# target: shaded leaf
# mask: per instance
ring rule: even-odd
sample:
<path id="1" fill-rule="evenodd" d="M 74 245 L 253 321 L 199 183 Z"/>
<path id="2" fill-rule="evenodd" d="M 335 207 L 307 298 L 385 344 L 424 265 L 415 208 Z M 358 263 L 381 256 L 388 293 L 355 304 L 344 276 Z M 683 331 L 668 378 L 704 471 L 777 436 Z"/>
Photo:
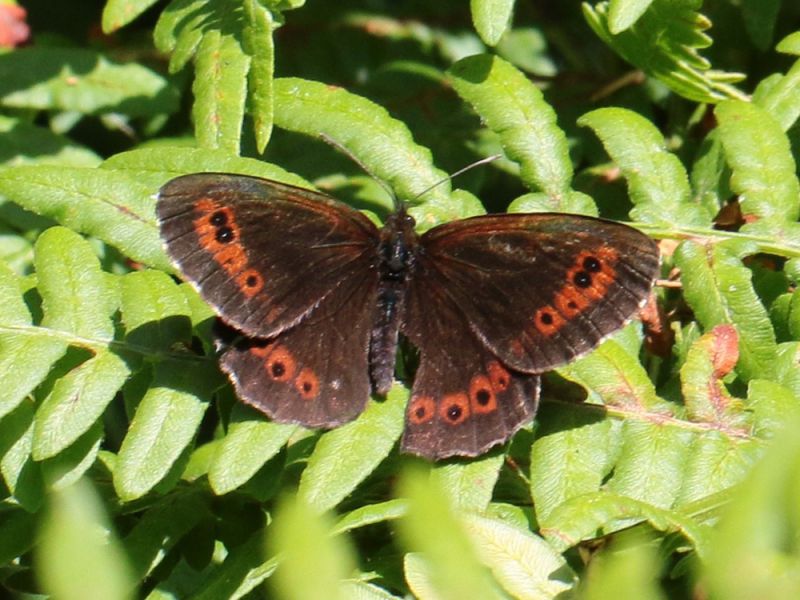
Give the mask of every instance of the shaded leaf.
<path id="1" fill-rule="evenodd" d="M 742 15 L 742 19 L 748 34 L 756 47 L 763 51 L 767 50 L 772 42 L 773 34 L 777 19 L 779 9 L 781 4 L 780 0 L 743 0 L 741 4 Z"/>
<path id="2" fill-rule="evenodd" d="M 24 554 L 34 545 L 36 534 L 37 518 L 32 514 L 20 509 L 11 509 L 0 515 L 0 564 L 4 567 L 19 556 Z"/>
<path id="3" fill-rule="evenodd" d="M 178 92 L 162 77 L 148 68 L 134 63 L 124 64 L 110 60 L 101 54 L 88 49 L 47 47 L 38 45 L 17 50 L 12 53 L 0 55 L 0 104 L 10 107 L 44 110 L 74 111 L 83 114 L 94 114 L 117 112 L 132 116 L 141 116 L 175 112 L 178 107 Z"/>
<path id="4" fill-rule="evenodd" d="M 211 570 L 193 597 L 197 600 L 216 600 L 220 598 L 238 598 L 243 597 L 258 586 L 266 579 L 272 575 L 279 563 L 276 557 L 265 559 L 265 530 L 258 529 L 246 541 L 232 549 L 226 556 L 224 561 Z"/>
<path id="5" fill-rule="evenodd" d="M 704 32 L 710 25 L 708 19 L 695 10 L 701 3 L 694 0 L 687 2 L 671 2 L 655 0 L 644 14 L 631 26 L 615 35 L 611 30 L 608 20 L 608 2 L 600 2 L 595 5 L 583 2 L 582 7 L 588 24 L 602 40 L 627 61 L 663 83 L 676 93 L 688 99 L 700 102 L 715 102 L 728 98 L 744 97 L 732 84 L 744 78 L 742 74 L 724 72 L 710 69 L 710 63 L 697 52 L 710 44 L 711 40 Z"/>
<path id="6" fill-rule="evenodd" d="M 11 166 L 16 166 L 28 164 L 48 164 L 65 165 L 79 167 L 90 167 L 97 166 L 101 160 L 99 156 L 90 149 L 82 146 L 66 137 L 54 133 L 48 129 L 17 119 L 6 116 L 0 114 L 0 135 L 4 141 L 0 152 L 0 164 Z"/>
<path id="7" fill-rule="evenodd" d="M 143 512 L 132 529 L 126 535 L 123 541 L 137 579 L 143 578 L 159 565 L 169 551 L 201 520 L 209 516 L 208 506 L 197 491 L 190 491 L 165 498 Z"/>
<path id="8" fill-rule="evenodd" d="M 0 420 L 0 469 L 5 485 L 16 500 L 27 510 L 33 512 L 39 509 L 44 497 L 44 485 L 40 465 L 32 461 L 31 454 L 31 445 L 33 429 L 34 407 L 32 402 L 24 402 Z"/>

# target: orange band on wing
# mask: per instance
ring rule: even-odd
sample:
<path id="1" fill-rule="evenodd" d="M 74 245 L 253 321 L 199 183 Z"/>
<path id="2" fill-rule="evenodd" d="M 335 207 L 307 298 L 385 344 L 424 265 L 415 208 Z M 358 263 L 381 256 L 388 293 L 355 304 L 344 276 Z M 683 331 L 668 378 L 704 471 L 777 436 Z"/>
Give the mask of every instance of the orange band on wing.
<path id="1" fill-rule="evenodd" d="M 617 251 L 607 246 L 591 251 L 582 251 L 576 258 L 573 264 L 566 272 L 564 285 L 556 291 L 550 304 L 538 308 L 533 314 L 533 326 L 540 335 L 547 337 L 554 335 L 573 319 L 604 298 L 616 279 L 616 271 L 613 266 L 619 257 Z"/>
<path id="2" fill-rule="evenodd" d="M 215 262 L 221 266 L 233 279 L 237 287 L 245 297 L 250 298 L 262 290 L 264 286 L 264 277 L 250 266 L 246 252 L 241 242 L 241 233 L 232 210 L 210 198 L 201 198 L 194 203 L 195 214 L 199 215 L 193 220 L 194 228 L 200 246 L 210 254 Z"/>

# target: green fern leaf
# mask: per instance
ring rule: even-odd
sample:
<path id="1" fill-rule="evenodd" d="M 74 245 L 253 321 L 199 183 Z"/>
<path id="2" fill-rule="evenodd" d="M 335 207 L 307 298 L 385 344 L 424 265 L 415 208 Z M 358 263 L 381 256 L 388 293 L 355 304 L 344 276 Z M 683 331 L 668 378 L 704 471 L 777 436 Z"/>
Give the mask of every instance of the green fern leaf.
<path id="1" fill-rule="evenodd" d="M 710 45 L 711 39 L 703 32 L 710 27 L 710 22 L 696 10 L 700 3 L 695 1 L 685 2 L 676 2 L 669 0 L 653 0 L 646 12 L 630 27 L 617 33 L 613 32 L 609 23 L 609 8 L 607 2 L 601 2 L 593 6 L 585 2 L 582 6 L 585 18 L 596 34 L 625 60 L 663 83 L 676 93 L 688 99 L 700 102 L 716 102 L 728 98 L 742 98 L 743 94 L 730 84 L 744 79 L 742 74 L 712 70 L 707 60 L 701 57 L 697 50 Z"/>

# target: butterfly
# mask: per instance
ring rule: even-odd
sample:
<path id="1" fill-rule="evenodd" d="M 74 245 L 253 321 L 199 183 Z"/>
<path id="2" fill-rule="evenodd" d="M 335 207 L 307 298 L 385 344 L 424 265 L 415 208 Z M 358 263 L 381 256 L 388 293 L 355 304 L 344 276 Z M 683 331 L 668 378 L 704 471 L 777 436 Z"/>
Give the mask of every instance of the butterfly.
<path id="1" fill-rule="evenodd" d="M 177 177 L 160 188 L 156 208 L 161 237 L 171 261 L 224 321 L 241 335 L 219 358 L 240 399 L 278 421 L 329 429 L 358 417 L 372 393 L 384 396 L 393 384 L 398 343 L 401 334 L 420 354 L 406 413 L 401 450 L 435 460 L 453 456 L 476 456 L 505 441 L 534 417 L 539 399 L 540 375 L 589 351 L 630 320 L 648 296 L 660 264 L 657 246 L 650 238 L 627 225 L 585 216 L 551 213 L 486 215 L 452 221 L 417 235 L 414 220 L 402 205 L 378 229 L 364 214 L 324 194 L 270 180 L 234 174 L 200 173 Z"/>

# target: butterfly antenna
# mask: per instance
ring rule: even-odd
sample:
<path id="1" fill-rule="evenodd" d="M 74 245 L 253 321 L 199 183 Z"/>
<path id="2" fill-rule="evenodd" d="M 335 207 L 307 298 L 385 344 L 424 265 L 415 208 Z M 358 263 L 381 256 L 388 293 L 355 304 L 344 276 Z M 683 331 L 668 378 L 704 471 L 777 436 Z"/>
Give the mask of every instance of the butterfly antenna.
<path id="1" fill-rule="evenodd" d="M 395 207 L 399 207 L 399 201 L 396 195 L 386 182 L 380 178 L 363 162 L 341 143 L 333 138 L 324 133 L 320 133 L 319 137 L 326 143 L 332 146 L 347 156 L 384 189 L 392 200 Z"/>
<path id="2" fill-rule="evenodd" d="M 474 168 L 494 161 L 502 157 L 498 154 L 497 154 L 483 158 L 471 163 L 451 174 L 434 183 L 415 196 L 414 200 L 422 196 L 431 190 L 445 182 L 449 181 L 462 174 Z"/>
<path id="3" fill-rule="evenodd" d="M 401 208 L 401 203 L 393 190 L 364 163 L 340 142 L 325 133 L 320 133 L 319 136 L 324 142 L 334 147 L 350 158 L 354 162 L 383 188 L 392 199 L 396 209 Z M 474 168 L 494 161 L 502 157 L 499 153 L 478 160 L 469 164 L 453 173 L 432 184 L 416 195 L 412 200 L 416 200 L 431 190 L 448 181 Z"/>

